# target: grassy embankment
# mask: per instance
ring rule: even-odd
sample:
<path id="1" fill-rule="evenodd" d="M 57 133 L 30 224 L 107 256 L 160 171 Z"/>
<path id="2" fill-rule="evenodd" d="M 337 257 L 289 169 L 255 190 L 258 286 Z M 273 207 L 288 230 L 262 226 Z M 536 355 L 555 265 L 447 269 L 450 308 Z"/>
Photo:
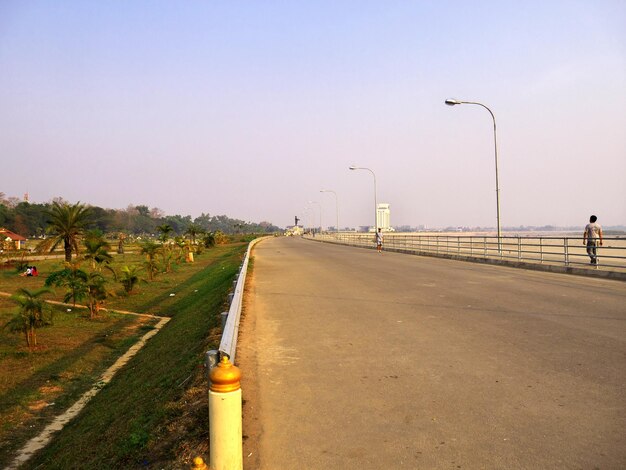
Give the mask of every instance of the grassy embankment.
<path id="1" fill-rule="evenodd" d="M 194 408 L 192 436 L 187 433 L 172 436 L 173 422 L 191 411 L 179 401 L 194 383 L 201 383 L 203 354 L 206 349 L 214 348 L 219 340 L 219 313 L 246 246 L 239 244 L 218 247 L 204 252 L 195 263 L 176 266 L 173 273 L 159 275 L 154 281 L 140 285 L 137 294 L 117 297 L 106 303 L 109 308 L 169 316 L 173 319 L 92 401 L 78 418 L 69 424 L 28 466 L 46 468 L 117 468 L 141 466 L 157 461 L 162 468 L 186 452 L 185 439 L 195 437 L 197 442 L 205 442 L 208 431 L 206 424 L 206 409 Z M 3 363 L 8 358 L 17 362 L 14 368 L 25 370 L 24 375 L 13 383 L 4 379 L 0 403 L 0 420 L 4 423 L 0 431 L 0 455 L 5 455 L 40 430 L 50 417 L 65 408 L 93 383 L 99 374 L 149 327 L 144 318 L 107 312 L 95 321 L 90 321 L 74 312 L 68 313 L 63 309 L 58 312 L 53 327 L 42 329 L 38 333 L 41 350 L 30 353 L 16 345 L 23 338 L 12 335 L 13 349 L 3 350 Z M 45 274 L 60 265 L 60 259 L 37 263 L 41 278 L 19 278 L 13 273 L 0 273 L 0 290 L 12 292 L 19 285 L 29 284 L 32 289 L 43 283 Z M 117 267 L 139 261 L 139 255 L 124 255 L 115 258 Z M 42 401 L 55 404 L 35 410 L 32 405 Z M 1 299 L 2 314 L 7 316 L 8 300 Z M 0 467 L 7 463 L 8 456 L 0 459 Z M 46 394 L 52 390 L 58 392 L 56 398 Z"/>

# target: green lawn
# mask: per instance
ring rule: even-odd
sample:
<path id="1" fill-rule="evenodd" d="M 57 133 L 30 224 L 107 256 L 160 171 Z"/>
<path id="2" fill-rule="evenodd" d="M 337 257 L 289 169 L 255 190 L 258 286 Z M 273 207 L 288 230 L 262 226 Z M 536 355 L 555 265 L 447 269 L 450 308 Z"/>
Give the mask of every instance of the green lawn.
<path id="1" fill-rule="evenodd" d="M 54 326 L 38 330 L 40 349 L 30 353 L 22 344 L 24 338 L 1 330 L 0 374 L 0 467 L 8 463 L 9 453 L 17 448 L 61 410 L 67 408 L 80 394 L 91 386 L 99 374 L 151 326 L 149 319 L 115 313 L 116 309 L 168 316 L 173 318 L 89 404 L 77 419 L 70 423 L 53 441 L 50 446 L 28 463 L 29 468 L 131 468 L 158 460 L 163 468 L 169 459 L 175 459 L 179 444 L 163 445 L 169 421 L 187 412 L 178 402 L 191 385 L 202 379 L 203 351 L 216 347 L 219 340 L 219 313 L 246 248 L 245 243 L 215 247 L 196 257 L 196 263 L 175 265 L 172 273 L 161 274 L 153 281 L 139 284 L 136 293 L 129 296 L 120 295 L 109 300 L 106 305 L 109 310 L 93 321 L 87 319 L 82 311 L 57 308 Z M 0 291 L 13 292 L 19 287 L 35 288 L 43 285 L 46 275 L 62 266 L 62 260 L 46 260 L 36 264 L 41 275 L 37 278 L 23 278 L 10 271 L 0 271 Z M 142 263 L 143 258 L 137 254 L 115 256 L 114 267 Z M 8 299 L 0 298 L 0 322 L 4 323 L 14 309 Z M 63 290 L 57 288 L 53 298 L 62 299 Z M 192 432 L 208 434 L 208 428 L 204 427 Z"/>

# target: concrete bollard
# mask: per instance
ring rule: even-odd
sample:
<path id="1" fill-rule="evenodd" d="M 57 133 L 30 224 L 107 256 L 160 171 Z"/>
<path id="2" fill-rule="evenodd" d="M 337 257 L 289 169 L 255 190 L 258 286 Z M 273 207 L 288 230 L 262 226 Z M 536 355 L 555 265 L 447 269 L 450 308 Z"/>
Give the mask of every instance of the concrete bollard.
<path id="1" fill-rule="evenodd" d="M 234 291 L 233 293 L 229 293 L 228 296 L 228 300 L 229 304 L 232 304 L 234 296 Z"/>
<path id="2" fill-rule="evenodd" d="M 210 371 L 209 408 L 210 440 L 210 470 L 243 470 L 242 427 L 242 394 L 240 386 L 241 373 L 239 369 L 231 363 L 225 354 L 219 364 Z"/>
<path id="3" fill-rule="evenodd" d="M 223 312 L 220 314 L 221 318 L 221 324 L 222 332 L 224 329 L 228 318 L 229 312 Z"/>

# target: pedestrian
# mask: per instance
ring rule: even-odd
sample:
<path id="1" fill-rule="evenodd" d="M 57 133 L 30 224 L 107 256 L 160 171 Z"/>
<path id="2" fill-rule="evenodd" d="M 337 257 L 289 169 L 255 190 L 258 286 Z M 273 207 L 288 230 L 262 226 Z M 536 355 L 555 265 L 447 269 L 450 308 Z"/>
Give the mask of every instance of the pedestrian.
<path id="1" fill-rule="evenodd" d="M 384 238 L 381 231 L 381 228 L 378 228 L 378 230 L 376 233 L 376 244 L 378 253 L 382 253 L 383 244 Z"/>
<path id="2" fill-rule="evenodd" d="M 594 214 L 590 218 L 590 223 L 586 225 L 583 235 L 583 245 L 586 245 L 587 249 L 586 251 L 590 258 L 590 262 L 593 266 L 598 264 L 597 251 L 597 245 L 602 246 L 603 242 L 603 235 L 601 225 L 597 223 L 596 224 L 597 218 Z"/>

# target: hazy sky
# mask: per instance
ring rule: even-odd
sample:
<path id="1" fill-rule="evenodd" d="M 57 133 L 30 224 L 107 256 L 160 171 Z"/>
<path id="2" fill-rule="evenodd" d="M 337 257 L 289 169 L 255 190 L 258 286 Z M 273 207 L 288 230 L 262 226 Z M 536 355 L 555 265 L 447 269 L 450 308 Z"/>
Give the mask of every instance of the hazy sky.
<path id="1" fill-rule="evenodd" d="M 502 225 L 580 225 L 594 212 L 605 225 L 626 224 L 626 4 L 623 0 L 553 1 L 199 1 L 0 1 L 0 191 L 13 197 L 28 192 L 32 202 L 45 202 L 57 196 L 113 209 L 139 203 L 160 208 L 169 214 L 222 214 L 255 222 L 266 220 L 284 227 L 313 200 L 323 203 L 323 226 L 335 224 L 334 195 L 318 191 L 329 188 L 339 194 L 340 226 L 373 224 L 373 178 L 366 171 L 348 171 L 350 165 L 369 167 L 377 173 L 378 201 L 391 203 L 392 225 L 462 226 L 496 226 L 493 130 L 490 114 L 478 105 L 444 106 L 445 98 L 482 102 L 491 108 L 497 118 Z"/>

